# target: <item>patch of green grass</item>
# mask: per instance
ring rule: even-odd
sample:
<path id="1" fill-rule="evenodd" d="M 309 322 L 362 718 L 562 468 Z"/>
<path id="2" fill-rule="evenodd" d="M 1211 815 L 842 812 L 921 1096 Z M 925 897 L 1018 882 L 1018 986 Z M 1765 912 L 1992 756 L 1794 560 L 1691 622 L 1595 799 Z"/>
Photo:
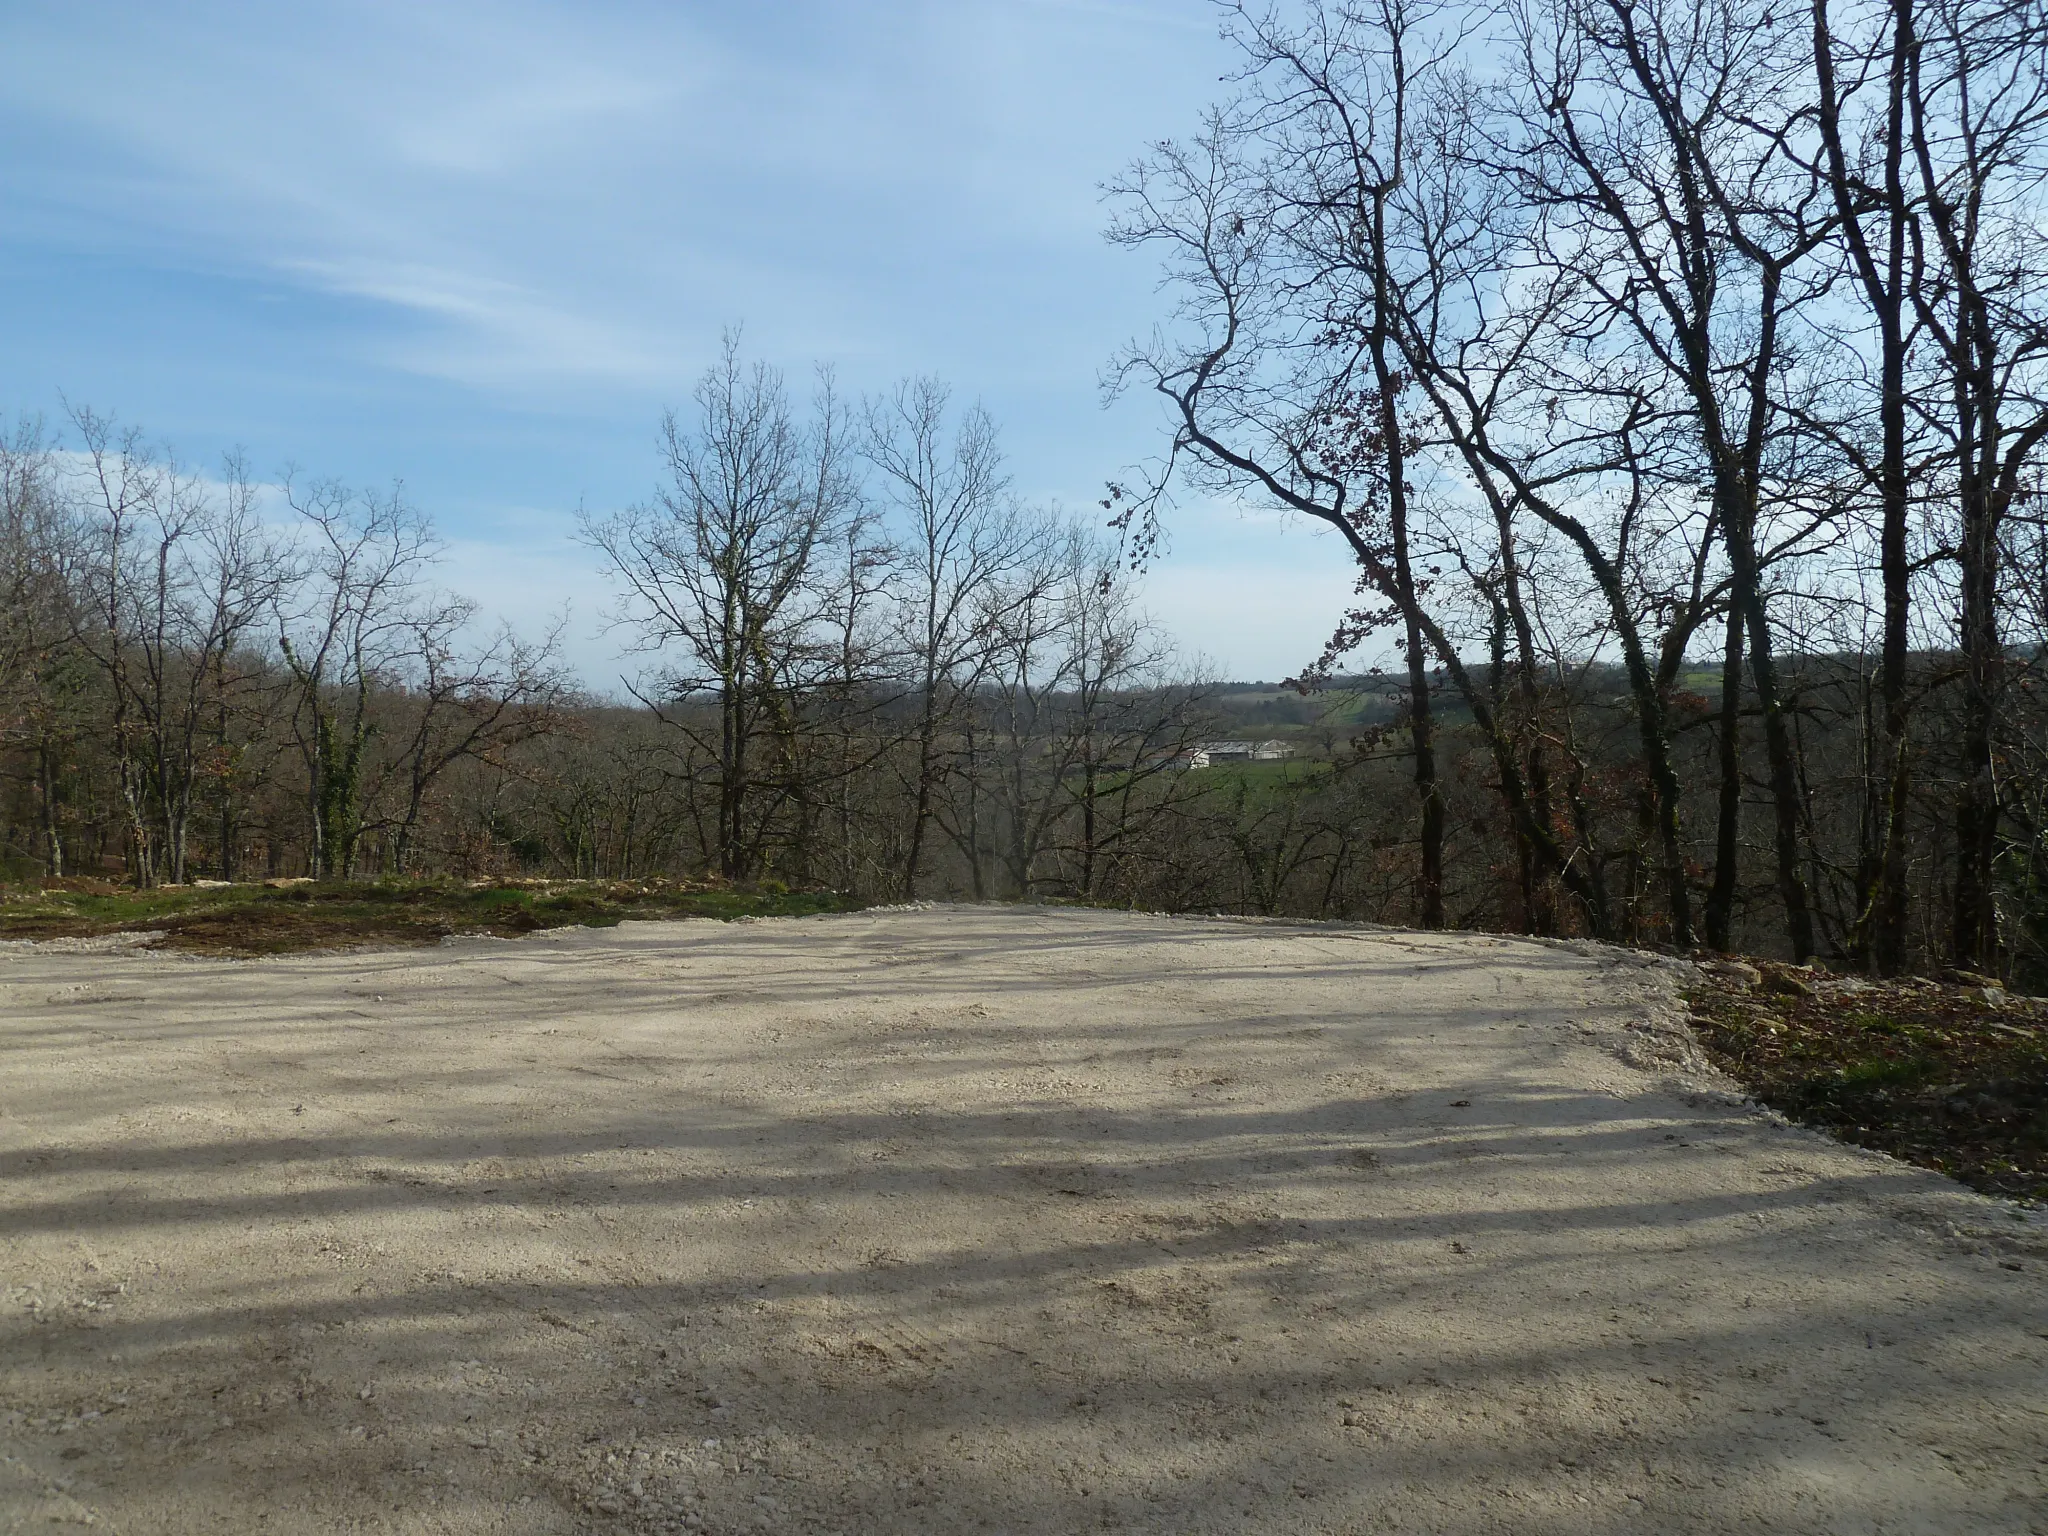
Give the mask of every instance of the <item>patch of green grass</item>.
<path id="1" fill-rule="evenodd" d="M 509 908 L 527 909 L 533 905 L 533 893 L 522 889 L 492 888 L 477 893 L 470 904 L 479 911 L 492 911 Z"/>
<path id="2" fill-rule="evenodd" d="M 532 881 L 474 884 L 451 881 L 370 880 L 163 888 L 138 892 L 82 881 L 56 888 L 0 891 L 0 939 L 79 937 L 137 931 L 158 933 L 165 948 L 229 955 L 253 955 L 388 944 L 429 944 L 459 932 L 509 936 L 561 926 L 611 926 L 628 919 L 796 916 L 857 909 L 865 903 L 833 892 L 791 892 L 774 881 L 756 889 L 705 881 Z"/>
<path id="3" fill-rule="evenodd" d="M 1191 770 L 1191 774 L 1206 793 L 1214 795 L 1234 794 L 1240 786 L 1255 800 L 1269 798 L 1292 786 L 1305 786 L 1329 775 L 1333 766 L 1326 761 L 1298 758 L 1289 760 L 1237 761 L 1214 764 L 1206 768 Z"/>

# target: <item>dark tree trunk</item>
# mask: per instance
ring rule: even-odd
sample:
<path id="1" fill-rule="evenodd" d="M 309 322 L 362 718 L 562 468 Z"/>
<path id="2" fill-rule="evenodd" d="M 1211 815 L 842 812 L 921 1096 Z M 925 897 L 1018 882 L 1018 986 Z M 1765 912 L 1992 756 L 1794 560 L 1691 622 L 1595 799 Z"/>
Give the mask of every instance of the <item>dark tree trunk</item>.
<path id="1" fill-rule="evenodd" d="M 1910 787 L 1907 681 L 1911 575 L 1907 537 L 1911 495 L 1906 462 L 1905 327 L 1909 210 L 1904 181 L 1909 65 L 1916 49 L 1915 0 L 1890 0 L 1891 42 L 1884 135 L 1884 185 L 1879 209 L 1886 241 L 1880 254 L 1869 239 L 1842 136 L 1827 0 L 1813 0 L 1813 50 L 1818 90 L 1817 123 L 1827 160 L 1828 177 L 1851 261 L 1879 334 L 1879 415 L 1882 446 L 1876 479 L 1880 505 L 1880 568 L 1883 608 L 1879 689 L 1881 705 L 1866 777 L 1866 820 L 1872 843 L 1861 873 L 1861 908 L 1852 944 L 1880 974 L 1896 974 L 1905 967 L 1908 910 L 1906 816 Z"/>
<path id="2" fill-rule="evenodd" d="M 1726 953 L 1732 943 L 1732 921 L 1739 869 L 1742 795 L 1740 722 L 1744 666 L 1743 617 L 1732 603 L 1727 618 L 1717 742 L 1717 817 L 1715 867 L 1704 916 L 1707 946 Z"/>
<path id="3" fill-rule="evenodd" d="M 1814 955 L 1815 943 L 1810 905 L 1800 865 L 1798 770 L 1795 751 L 1780 699 L 1768 622 L 1757 583 L 1752 549 L 1746 561 L 1750 568 L 1747 579 L 1737 578 L 1746 614 L 1751 673 L 1763 722 L 1774 815 L 1774 849 L 1779 890 L 1785 908 L 1787 936 L 1797 963 L 1803 964 Z"/>
<path id="4" fill-rule="evenodd" d="M 1381 437 L 1385 445 L 1389 519 L 1395 579 L 1401 593 L 1408 678 L 1408 707 L 1414 779 L 1420 804 L 1420 865 L 1417 898 L 1417 924 L 1426 930 L 1444 927 L 1443 876 L 1444 803 L 1437 780 L 1430 693 L 1424 637 L 1413 616 L 1418 604 L 1411 559 L 1405 452 L 1398 406 L 1399 385 L 1388 360 L 1389 343 L 1383 262 L 1375 260 L 1376 298 L 1372 348 L 1379 405 Z M 1384 247 L 1384 200 L 1375 199 L 1373 228 L 1376 256 Z"/>
<path id="5" fill-rule="evenodd" d="M 1951 946 L 1956 966 L 1990 972 L 1999 961 L 1994 872 L 2001 809 L 1995 775 L 1994 742 L 2003 668 L 1996 602 L 1999 558 L 1992 490 L 1981 475 L 1966 479 L 1963 501 L 1961 638 L 1964 662 L 1961 780 L 1956 811 L 1957 875 Z"/>
<path id="6" fill-rule="evenodd" d="M 936 777 L 935 761 L 937 720 L 936 683 L 927 677 L 924 690 L 917 745 L 918 756 L 913 808 L 902 882 L 902 896 L 906 901 L 915 900 L 926 832 L 931 816 Z"/>
<path id="7" fill-rule="evenodd" d="M 40 805 L 47 877 L 52 880 L 62 879 L 65 872 L 64 849 L 58 815 L 55 757 L 48 731 L 39 732 L 37 760 L 37 782 Z"/>

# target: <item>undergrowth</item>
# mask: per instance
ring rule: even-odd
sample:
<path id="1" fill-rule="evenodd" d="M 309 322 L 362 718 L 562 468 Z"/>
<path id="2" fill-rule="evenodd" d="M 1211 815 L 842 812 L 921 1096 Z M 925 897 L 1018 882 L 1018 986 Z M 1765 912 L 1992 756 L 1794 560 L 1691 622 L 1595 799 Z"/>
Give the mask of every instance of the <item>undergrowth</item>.
<path id="1" fill-rule="evenodd" d="M 1696 1030 L 1714 1061 L 1762 1101 L 1797 1121 L 1948 1175 L 1985 1192 L 2031 1201 L 2048 1200 L 2048 1000 L 2013 996 L 1979 982 L 1908 979 L 1871 981 L 1788 967 L 1710 966 L 1689 997 Z"/>
<path id="2" fill-rule="evenodd" d="M 531 881 L 474 883 L 440 880 L 298 881 L 133 890 L 102 882 L 70 880 L 51 887 L 0 890 L 0 939 L 72 938 L 132 932 L 159 934 L 158 947 L 191 952 L 245 956 L 372 945 L 431 944 L 458 933 L 510 936 L 564 926 L 605 927 L 630 919 L 796 916 L 859 909 L 862 901 L 835 893 L 732 886 L 713 881 Z"/>

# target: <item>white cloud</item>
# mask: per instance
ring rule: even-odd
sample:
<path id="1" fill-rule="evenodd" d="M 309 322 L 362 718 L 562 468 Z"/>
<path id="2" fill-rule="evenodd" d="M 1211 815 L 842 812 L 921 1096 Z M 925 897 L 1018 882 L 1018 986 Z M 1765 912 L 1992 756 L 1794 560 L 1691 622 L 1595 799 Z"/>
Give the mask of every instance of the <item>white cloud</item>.
<path id="1" fill-rule="evenodd" d="M 890 326 L 928 323 L 916 304 L 921 268 L 970 284 L 974 266 L 1050 246 L 1098 263 L 1096 183 L 1147 137 L 1145 82 L 1128 77 L 1131 62 L 1161 49 L 1160 8 L 990 0 L 941 6 L 789 5 L 776 16 L 629 4 L 388 3 L 339 7 L 24 5 L 0 24 L 11 66 L 0 99 L 113 153 L 50 194 L 130 235 L 223 270 L 256 270 L 415 313 L 426 326 L 384 354 L 389 365 L 477 385 L 522 388 L 553 375 L 644 384 L 653 359 L 703 351 L 722 323 L 746 317 L 808 352 L 890 349 Z"/>
<path id="2" fill-rule="evenodd" d="M 0 150 L 11 127 L 52 154 L 0 158 L 0 195 L 72 244 L 133 252 L 140 261 L 354 301 L 300 364 L 309 376 L 344 356 L 348 400 L 426 402 L 411 464 L 371 442 L 337 465 L 323 396 L 286 450 L 318 469 L 426 483 L 455 541 L 442 577 L 492 610 L 534 620 L 570 597 L 577 613 L 576 662 L 595 684 L 618 674 L 617 645 L 595 634 L 607 595 L 591 560 L 567 538 L 574 495 L 629 499 L 657 465 L 581 432 L 601 416 L 652 426 L 661 405 L 680 402 L 726 323 L 745 322 L 750 348 L 801 375 L 808 358 L 838 359 L 853 392 L 905 373 L 940 370 L 1007 417 L 1022 483 L 1088 487 L 1157 447 L 1157 421 L 1139 403 L 1100 413 L 1094 377 L 1102 359 L 1157 311 L 1144 261 L 1104 249 L 1096 185 L 1151 139 L 1187 128 L 1218 85 L 1212 11 L 1180 0 L 787 0 L 778 7 L 675 5 L 663 0 L 448 0 L 264 6 L 251 0 L 17 0 L 0 10 Z M 1145 581 L 1146 601 L 1190 646 L 1238 676 L 1281 676 L 1312 660 L 1350 597 L 1349 565 L 1333 542 L 1226 508 L 1192 505 L 1173 515 L 1173 547 Z M 214 441 L 245 440 L 247 426 L 223 420 Z M 563 495 L 552 513 L 513 506 Z"/>

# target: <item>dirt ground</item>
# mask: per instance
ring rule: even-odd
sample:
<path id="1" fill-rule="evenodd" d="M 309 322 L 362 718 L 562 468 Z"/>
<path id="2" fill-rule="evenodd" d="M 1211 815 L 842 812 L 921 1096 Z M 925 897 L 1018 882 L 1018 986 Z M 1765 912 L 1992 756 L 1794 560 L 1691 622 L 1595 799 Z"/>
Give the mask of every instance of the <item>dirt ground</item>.
<path id="1" fill-rule="evenodd" d="M 958 908 L 765 921 L 649 923 L 416 950 L 232 962 L 76 943 L 0 949 L 0 1531 L 74 1521 L 117 1532 L 1458 1533 L 2048 1532 L 2048 1223 L 1924 1173 L 1775 1122 L 1702 1073 L 1674 1021 L 1678 966 L 1634 955 L 1522 941 L 1036 909 Z"/>

